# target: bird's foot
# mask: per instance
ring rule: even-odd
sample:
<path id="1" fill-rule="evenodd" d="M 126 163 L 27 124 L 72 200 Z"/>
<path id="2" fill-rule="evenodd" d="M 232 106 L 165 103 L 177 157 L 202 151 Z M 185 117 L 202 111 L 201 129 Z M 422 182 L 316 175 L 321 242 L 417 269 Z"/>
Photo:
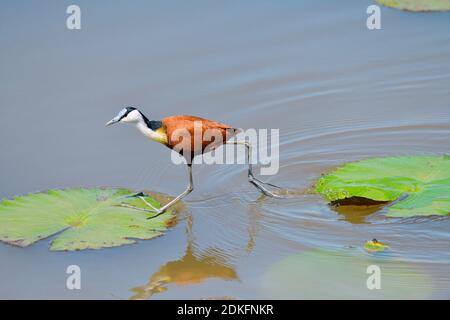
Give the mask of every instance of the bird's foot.
<path id="1" fill-rule="evenodd" d="M 145 197 L 144 193 L 141 192 L 133 195 L 127 196 L 127 198 L 132 198 L 132 197 L 141 199 L 150 209 L 147 209 L 134 206 L 125 203 L 121 203 L 120 206 L 141 211 L 152 213 L 156 213 L 156 215 L 149 217 L 147 217 L 147 219 L 151 219 L 155 218 L 165 212 L 165 209 L 160 209 L 156 208 L 151 204 L 143 197 Z"/>
<path id="2" fill-rule="evenodd" d="M 142 192 L 140 192 L 138 193 L 126 196 L 126 198 L 134 198 L 139 197 L 143 197 L 146 195 Z"/>
<path id="3" fill-rule="evenodd" d="M 156 208 L 145 199 L 145 195 L 146 196 L 143 192 L 141 192 L 131 195 L 125 197 L 128 198 L 138 198 L 145 203 L 145 205 L 151 208 L 152 210 L 152 212 L 157 212 L 159 209 Z M 130 207 L 138 209 L 137 207 L 127 205 Z"/>
<path id="4" fill-rule="evenodd" d="M 146 212 L 153 213 L 157 213 L 157 209 L 147 209 L 130 205 L 125 203 L 120 203 L 120 204 L 116 206 L 118 206 L 126 208 L 134 209 L 134 210 Z"/>
<path id="5" fill-rule="evenodd" d="M 145 212 L 151 213 L 155 213 L 157 214 L 149 217 L 147 217 L 147 219 L 151 219 L 155 218 L 164 213 L 165 213 L 165 210 L 153 208 L 154 209 L 147 209 L 134 206 L 126 204 L 127 203 L 122 203 L 118 206 Z"/>
<path id="6" fill-rule="evenodd" d="M 260 184 L 267 185 L 271 187 L 275 187 L 274 188 L 282 190 L 283 188 L 279 186 L 266 182 L 263 181 L 253 176 L 251 176 L 251 179 L 254 181 L 258 182 Z"/>
<path id="7" fill-rule="evenodd" d="M 265 195 L 274 198 L 282 199 L 286 198 L 285 196 L 275 193 L 267 188 L 267 187 L 264 186 L 270 186 L 280 190 L 284 189 L 280 187 L 272 184 L 264 182 L 258 179 L 253 176 L 249 176 L 249 182 L 252 184 L 260 191 Z"/>

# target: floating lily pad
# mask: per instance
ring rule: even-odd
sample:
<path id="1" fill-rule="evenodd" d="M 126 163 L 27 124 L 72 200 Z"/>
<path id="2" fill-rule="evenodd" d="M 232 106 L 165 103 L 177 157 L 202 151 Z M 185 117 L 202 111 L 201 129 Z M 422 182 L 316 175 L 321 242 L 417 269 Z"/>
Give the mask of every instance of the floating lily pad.
<path id="1" fill-rule="evenodd" d="M 264 273 L 262 281 L 263 291 L 267 299 L 399 299 L 424 299 L 429 297 L 434 290 L 432 277 L 419 266 L 411 263 L 396 260 L 384 259 L 373 256 L 360 255 L 346 251 L 311 250 L 290 256 L 275 263 Z M 379 270 L 380 290 L 367 285 L 374 273 L 374 268 Z"/>
<path id="2" fill-rule="evenodd" d="M 398 217 L 437 215 L 448 215 L 450 211 L 450 158 L 447 154 L 443 156 L 411 156 L 375 158 L 360 161 L 347 164 L 320 178 L 316 187 L 316 191 L 323 195 L 331 202 L 349 204 L 354 199 L 378 203 L 398 201 L 389 206 L 387 215 Z"/>
<path id="3" fill-rule="evenodd" d="M 70 250 L 97 249 L 135 243 L 137 239 L 150 239 L 160 236 L 166 231 L 174 217 L 172 213 L 168 212 L 153 219 L 146 219 L 154 214 L 119 206 L 123 203 L 143 208 L 147 208 L 141 199 L 127 197 L 134 192 L 126 189 L 112 188 L 93 188 L 89 189 L 77 188 L 76 189 L 54 190 L 22 196 L 11 200 L 4 200 L 0 202 L 0 241 L 17 246 L 26 247 L 42 239 L 56 235 L 55 239 L 51 243 L 51 250 L 59 251 Z M 159 202 L 147 195 L 145 199 L 156 208 L 160 206 Z"/>
<path id="4" fill-rule="evenodd" d="M 399 9 L 409 11 L 414 11 L 418 12 L 425 11 L 446 11 L 450 10 L 450 0 L 377 0 L 378 3 L 385 6 Z"/>
<path id="5" fill-rule="evenodd" d="M 380 252 L 384 251 L 389 248 L 389 246 L 375 239 L 367 241 L 366 241 L 364 245 L 364 249 L 370 252 Z"/>

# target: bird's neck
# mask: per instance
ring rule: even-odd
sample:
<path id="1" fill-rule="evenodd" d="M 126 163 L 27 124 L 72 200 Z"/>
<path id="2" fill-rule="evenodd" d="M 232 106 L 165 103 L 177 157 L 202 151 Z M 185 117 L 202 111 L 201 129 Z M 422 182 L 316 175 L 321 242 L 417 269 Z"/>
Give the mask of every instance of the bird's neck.
<path id="1" fill-rule="evenodd" d="M 142 121 L 143 122 L 137 122 L 136 125 L 137 129 L 145 136 L 150 139 L 163 144 L 167 144 L 168 140 L 165 131 L 162 127 L 159 129 L 155 130 L 155 131 L 148 127 L 146 123 Z"/>

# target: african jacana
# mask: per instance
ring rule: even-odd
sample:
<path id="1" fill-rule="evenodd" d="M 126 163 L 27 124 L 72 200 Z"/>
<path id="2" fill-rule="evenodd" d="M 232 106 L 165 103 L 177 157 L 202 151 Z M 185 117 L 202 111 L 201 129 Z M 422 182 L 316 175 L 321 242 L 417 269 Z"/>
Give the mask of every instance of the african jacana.
<path id="1" fill-rule="evenodd" d="M 278 187 L 255 178 L 252 171 L 251 144 L 246 141 L 227 141 L 236 134 L 238 130 L 228 125 L 198 117 L 190 116 L 173 116 L 165 118 L 160 121 L 151 121 L 140 111 L 133 107 L 126 107 L 119 112 L 117 116 L 108 122 L 106 126 L 121 122 L 134 124 L 141 133 L 150 139 L 156 141 L 181 154 L 186 160 L 189 177 L 187 189 L 165 205 L 158 209 L 154 207 L 145 200 L 142 193 L 135 195 L 145 202 L 152 210 L 148 210 L 124 204 L 124 206 L 133 208 L 138 210 L 160 214 L 164 212 L 168 208 L 193 191 L 192 164 L 193 158 L 197 155 L 205 153 L 223 144 L 238 144 L 245 145 L 247 150 L 248 172 L 248 177 L 249 181 L 264 194 L 271 197 L 281 198 L 282 197 L 268 190 L 264 185 L 269 185 L 276 188 Z M 205 132 L 212 132 L 213 139 L 205 139 Z M 201 137 L 196 137 L 196 126 L 200 127 Z"/>

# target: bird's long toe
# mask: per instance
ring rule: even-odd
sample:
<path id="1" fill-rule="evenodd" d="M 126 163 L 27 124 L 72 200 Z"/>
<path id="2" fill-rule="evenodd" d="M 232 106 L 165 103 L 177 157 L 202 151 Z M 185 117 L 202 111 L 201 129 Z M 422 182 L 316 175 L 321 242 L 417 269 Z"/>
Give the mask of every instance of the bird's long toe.
<path id="1" fill-rule="evenodd" d="M 279 189 L 283 189 L 282 187 L 275 185 L 271 183 L 265 182 L 253 176 L 252 178 L 255 182 L 256 181 L 261 184 L 273 187 Z"/>
<path id="2" fill-rule="evenodd" d="M 159 216 L 164 213 L 165 213 L 165 210 L 161 211 L 155 211 L 156 215 L 150 216 L 152 217 L 147 217 L 147 220 L 153 219 Z"/>

